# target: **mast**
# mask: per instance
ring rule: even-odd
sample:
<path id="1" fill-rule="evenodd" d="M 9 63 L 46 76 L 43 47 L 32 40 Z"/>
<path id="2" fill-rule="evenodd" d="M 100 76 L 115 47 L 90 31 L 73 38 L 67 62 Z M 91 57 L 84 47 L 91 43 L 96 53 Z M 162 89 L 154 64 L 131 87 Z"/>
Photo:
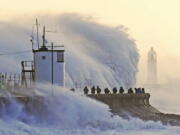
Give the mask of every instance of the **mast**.
<path id="1" fill-rule="evenodd" d="M 54 51 L 53 53 L 54 46 L 52 41 L 51 45 L 52 53 L 52 64 L 51 62 L 52 66 L 51 69 L 52 67 L 52 86 L 54 83 L 54 53 L 53 55 Z"/>
<path id="2" fill-rule="evenodd" d="M 39 48 L 39 29 L 38 25 L 39 27 L 38 20 L 36 17 L 36 23 L 37 35 L 37 40 L 38 50 Z"/>
<path id="3" fill-rule="evenodd" d="M 42 47 L 45 47 L 45 26 L 43 26 L 43 34 L 42 39 L 43 37 L 43 43 Z"/>
<path id="4" fill-rule="evenodd" d="M 52 65 L 51 69 L 52 67 L 51 73 L 52 71 L 52 81 L 51 79 L 52 83 L 51 81 L 52 85 L 52 97 L 54 94 L 54 87 L 53 89 L 54 81 L 54 51 L 53 53 L 54 46 L 52 41 L 51 45 L 52 53 Z"/>

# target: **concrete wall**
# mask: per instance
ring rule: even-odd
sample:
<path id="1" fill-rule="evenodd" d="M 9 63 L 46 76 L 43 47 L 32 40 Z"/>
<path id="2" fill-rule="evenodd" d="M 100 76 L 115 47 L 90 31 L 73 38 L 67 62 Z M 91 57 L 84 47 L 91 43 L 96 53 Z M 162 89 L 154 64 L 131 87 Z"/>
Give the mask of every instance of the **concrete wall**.
<path id="1" fill-rule="evenodd" d="M 162 113 L 150 105 L 149 101 L 150 95 L 150 94 L 146 93 L 148 94 L 93 94 L 87 95 L 90 97 L 108 105 L 112 113 L 119 115 L 125 118 L 128 118 L 129 116 L 133 116 L 141 118 L 145 120 L 148 119 L 152 119 L 152 117 L 155 117 L 157 113 Z"/>

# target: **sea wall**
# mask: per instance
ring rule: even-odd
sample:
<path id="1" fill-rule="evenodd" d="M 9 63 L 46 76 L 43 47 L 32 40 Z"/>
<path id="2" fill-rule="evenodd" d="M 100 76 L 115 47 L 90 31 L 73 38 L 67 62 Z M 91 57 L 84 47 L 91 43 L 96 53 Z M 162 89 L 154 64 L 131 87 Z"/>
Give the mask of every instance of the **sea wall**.
<path id="1" fill-rule="evenodd" d="M 155 121 L 160 121 L 162 124 L 167 125 L 180 126 L 180 115 L 170 114 L 163 113 L 158 110 L 151 105 L 149 101 L 150 97 L 150 95 L 149 93 L 141 94 L 137 94 L 131 93 L 133 94 L 91 94 L 86 96 L 90 96 L 89 97 L 106 104 L 109 106 L 110 110 L 114 115 L 118 115 L 126 119 L 130 119 L 130 117 L 134 117 L 139 118 L 145 121 L 150 121 L 148 120 Z"/>
<path id="2" fill-rule="evenodd" d="M 149 100 L 150 96 L 150 94 L 89 94 L 91 95 L 87 95 L 90 97 L 97 100 L 109 105 L 109 106 L 114 110 L 119 107 L 122 106 L 150 106 Z"/>
<path id="3" fill-rule="evenodd" d="M 141 119 L 147 119 L 147 113 L 149 117 L 154 117 L 156 113 L 162 113 L 150 105 L 149 101 L 150 97 L 150 94 L 146 93 L 148 94 L 93 94 L 87 95 L 90 97 L 106 104 L 110 107 L 111 112 L 112 112 L 115 114 L 117 114 L 125 118 L 129 118 L 127 117 L 132 116 L 143 118 Z"/>

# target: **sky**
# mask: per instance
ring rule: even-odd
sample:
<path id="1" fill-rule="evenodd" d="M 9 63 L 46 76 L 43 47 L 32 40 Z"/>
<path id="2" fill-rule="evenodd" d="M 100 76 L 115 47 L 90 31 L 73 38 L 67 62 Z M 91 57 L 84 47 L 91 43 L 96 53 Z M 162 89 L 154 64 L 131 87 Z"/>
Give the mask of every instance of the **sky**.
<path id="1" fill-rule="evenodd" d="M 138 47 L 141 58 L 140 57 L 139 67 L 138 80 L 140 83 L 144 83 L 146 79 L 146 67 L 147 53 L 152 45 L 157 52 L 158 56 L 158 67 L 159 81 L 162 82 L 167 80 L 167 79 L 180 77 L 180 38 L 180 15 L 178 14 L 180 11 L 179 4 L 180 6 L 180 0 L 73 0 L 10 0 L 0 0 L 0 21 L 7 21 L 12 20 L 17 17 L 21 18 L 25 18 L 29 16 L 39 16 L 43 14 L 50 14 L 55 15 L 63 13 L 76 13 L 93 17 L 100 23 L 112 26 L 124 25 L 128 30 L 129 35 L 135 39 Z"/>

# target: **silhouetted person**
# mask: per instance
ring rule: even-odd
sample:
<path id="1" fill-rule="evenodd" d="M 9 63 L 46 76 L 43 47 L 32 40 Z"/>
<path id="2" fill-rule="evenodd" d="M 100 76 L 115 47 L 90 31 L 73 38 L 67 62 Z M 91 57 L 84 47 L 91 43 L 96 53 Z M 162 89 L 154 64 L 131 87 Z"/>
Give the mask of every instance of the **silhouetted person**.
<path id="1" fill-rule="evenodd" d="M 119 93 L 123 94 L 124 93 L 124 89 L 125 88 L 121 87 L 120 86 Z"/>
<path id="2" fill-rule="evenodd" d="M 141 94 L 142 92 L 141 88 L 135 88 L 135 93 L 137 94 Z"/>
<path id="3" fill-rule="evenodd" d="M 75 89 L 73 88 L 71 88 L 70 91 L 75 92 Z"/>
<path id="4" fill-rule="evenodd" d="M 142 93 L 145 94 L 145 88 L 142 88 Z"/>
<path id="5" fill-rule="evenodd" d="M 89 90 L 86 85 L 84 89 L 84 94 L 88 94 Z"/>
<path id="6" fill-rule="evenodd" d="M 143 92 L 142 93 L 142 88 L 139 88 L 140 93 L 142 94 Z"/>
<path id="7" fill-rule="evenodd" d="M 128 91 L 129 94 L 132 94 L 133 93 L 133 89 L 131 88 L 129 88 Z"/>
<path id="8" fill-rule="evenodd" d="M 117 88 L 115 86 L 113 89 L 113 93 L 116 94 L 117 92 Z"/>
<path id="9" fill-rule="evenodd" d="M 109 94 L 110 92 L 111 91 L 107 88 L 104 89 L 105 94 Z"/>
<path id="10" fill-rule="evenodd" d="M 97 87 L 97 94 L 100 94 L 101 93 L 101 89 L 98 85 Z"/>
<path id="11" fill-rule="evenodd" d="M 136 88 L 134 88 L 136 94 L 138 94 L 138 89 Z"/>
<path id="12" fill-rule="evenodd" d="M 95 94 L 96 88 L 95 90 L 95 86 L 94 85 L 91 89 L 91 94 Z"/>

